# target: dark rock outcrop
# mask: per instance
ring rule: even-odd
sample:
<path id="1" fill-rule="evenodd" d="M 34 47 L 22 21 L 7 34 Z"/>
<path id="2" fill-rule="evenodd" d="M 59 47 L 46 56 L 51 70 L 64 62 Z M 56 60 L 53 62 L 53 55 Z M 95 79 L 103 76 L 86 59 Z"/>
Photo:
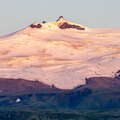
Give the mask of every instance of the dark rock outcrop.
<path id="1" fill-rule="evenodd" d="M 46 21 L 42 21 L 43 24 L 48 23 Z"/>
<path id="2" fill-rule="evenodd" d="M 43 26 L 40 24 L 36 24 L 38 25 L 32 24 L 29 26 L 32 28 L 41 28 Z"/>
<path id="3" fill-rule="evenodd" d="M 63 15 L 62 17 L 61 15 L 56 21 L 57 22 L 61 20 L 62 19 L 64 19 Z"/>
<path id="4" fill-rule="evenodd" d="M 73 28 L 79 30 L 85 30 L 85 28 L 83 28 L 77 25 L 73 25 L 66 22 L 65 22 L 58 27 L 61 29 L 66 29 Z"/>
<path id="5" fill-rule="evenodd" d="M 120 80 L 120 70 L 118 70 L 115 74 L 115 78 Z"/>

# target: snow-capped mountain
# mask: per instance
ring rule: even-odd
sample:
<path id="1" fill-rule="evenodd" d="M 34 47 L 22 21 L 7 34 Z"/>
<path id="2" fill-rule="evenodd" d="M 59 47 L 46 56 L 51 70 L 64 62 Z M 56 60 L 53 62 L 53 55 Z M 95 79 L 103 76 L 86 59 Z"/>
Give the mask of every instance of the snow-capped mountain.
<path id="1" fill-rule="evenodd" d="M 27 27 L 13 34 L 6 36 L 0 38 L 0 78 L 20 78 L 34 80 L 38 80 L 46 84 L 50 85 L 54 85 L 59 88 L 66 89 L 70 89 L 76 86 L 81 84 L 85 84 L 85 77 L 102 76 L 110 76 L 120 69 L 120 29 L 91 29 L 78 24 L 73 23 L 66 20 L 61 16 L 56 22 L 47 23 L 44 21 L 40 23 L 34 23 Z"/>

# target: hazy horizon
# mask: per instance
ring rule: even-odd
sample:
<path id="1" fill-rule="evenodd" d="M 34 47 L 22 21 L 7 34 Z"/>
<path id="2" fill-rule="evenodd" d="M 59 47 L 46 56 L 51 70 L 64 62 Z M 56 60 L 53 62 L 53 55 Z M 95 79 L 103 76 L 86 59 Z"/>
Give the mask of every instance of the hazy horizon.
<path id="1" fill-rule="evenodd" d="M 9 1 L 5 0 L 0 0 L 0 36 L 8 34 L 16 31 L 20 29 L 25 27 L 34 22 L 40 22 L 44 20 L 49 21 L 47 22 L 55 21 L 58 17 L 62 15 L 63 16 L 67 19 L 76 23 L 78 23 L 91 28 L 119 28 L 120 26 L 119 22 L 120 16 L 120 15 L 116 14 L 120 11 L 120 6 L 119 8 L 120 1 L 116 0 L 117 1 L 111 0 L 100 0 L 102 1 L 94 0 L 91 1 L 83 0 L 70 1 L 66 0 L 67 1 L 62 0 L 60 1 L 52 0 L 52 2 L 48 0 L 43 0 L 39 1 L 39 0 L 34 1 L 32 0 L 31 1 L 25 0 L 27 1 L 21 0 L 22 1 L 16 0 Z"/>

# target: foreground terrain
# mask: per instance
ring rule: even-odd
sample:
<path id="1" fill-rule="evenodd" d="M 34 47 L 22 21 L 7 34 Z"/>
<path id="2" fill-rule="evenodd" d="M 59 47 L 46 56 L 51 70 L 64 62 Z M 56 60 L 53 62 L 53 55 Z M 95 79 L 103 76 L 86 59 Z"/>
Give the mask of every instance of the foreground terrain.
<path id="1" fill-rule="evenodd" d="M 61 111 L 63 112 L 59 111 L 37 111 L 33 110 L 35 111 L 25 110 L 27 111 L 23 110 L 11 110 L 1 111 L 0 109 L 0 120 L 120 120 L 120 109 L 115 109 L 111 110 L 105 110 L 101 111 L 96 110 L 86 111 Z"/>
<path id="2" fill-rule="evenodd" d="M 15 109 L 13 108 L 22 109 L 36 109 L 49 110 L 47 109 L 54 110 L 80 110 L 97 109 L 101 109 L 99 110 L 105 109 L 120 108 L 120 79 L 116 77 L 115 78 L 107 77 L 93 77 L 91 78 L 86 78 L 86 85 L 81 85 L 74 87 L 76 88 L 65 90 L 56 88 L 54 85 L 50 86 L 42 83 L 38 81 L 32 81 L 21 79 L 0 79 L 0 107 L 1 109 L 8 108 Z"/>

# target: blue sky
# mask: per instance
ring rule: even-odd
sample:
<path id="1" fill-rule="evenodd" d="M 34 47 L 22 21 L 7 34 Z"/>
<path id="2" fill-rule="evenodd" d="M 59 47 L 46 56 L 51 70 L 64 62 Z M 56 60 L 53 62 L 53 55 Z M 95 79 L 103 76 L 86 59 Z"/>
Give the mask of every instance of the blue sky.
<path id="1" fill-rule="evenodd" d="M 57 17 L 62 15 L 63 16 L 71 21 L 93 28 L 116 28 L 120 27 L 120 13 L 119 15 L 120 7 L 120 0 L 0 0 L 0 35 L 4 35 L 9 33 L 14 32 L 34 22 L 40 22 L 43 20 L 50 21 L 54 21 L 58 18 Z"/>

